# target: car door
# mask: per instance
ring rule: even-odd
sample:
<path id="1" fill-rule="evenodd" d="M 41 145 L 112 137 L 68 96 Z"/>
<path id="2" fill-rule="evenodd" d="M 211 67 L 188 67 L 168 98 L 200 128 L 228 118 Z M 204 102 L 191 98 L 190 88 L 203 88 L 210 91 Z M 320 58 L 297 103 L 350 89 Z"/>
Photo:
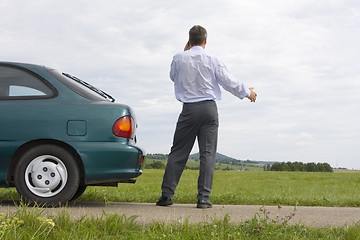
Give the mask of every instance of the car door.
<path id="1" fill-rule="evenodd" d="M 0 184 L 5 182 L 7 166 L 15 150 L 22 144 L 30 139 L 38 127 L 44 122 L 40 121 L 36 119 L 42 119 L 38 111 L 45 102 L 57 95 L 56 89 L 52 87 L 49 83 L 38 75 L 25 68 L 8 64 L 0 64 Z M 38 125 L 34 125 L 34 121 L 38 123 Z"/>

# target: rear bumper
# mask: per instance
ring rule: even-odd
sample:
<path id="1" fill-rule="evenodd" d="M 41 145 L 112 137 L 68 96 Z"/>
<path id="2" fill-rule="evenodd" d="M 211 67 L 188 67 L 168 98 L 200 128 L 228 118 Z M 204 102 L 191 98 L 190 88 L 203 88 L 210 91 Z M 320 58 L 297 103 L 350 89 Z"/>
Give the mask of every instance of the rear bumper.
<path id="1" fill-rule="evenodd" d="M 144 153 L 142 149 L 136 146 L 127 143 L 111 142 L 73 142 L 71 144 L 78 152 L 82 160 L 84 168 L 84 177 L 85 185 L 99 185 L 109 183 L 122 182 L 125 180 L 136 178 L 142 174 L 141 168 L 144 163 L 140 163 L 139 161 L 144 159 Z"/>

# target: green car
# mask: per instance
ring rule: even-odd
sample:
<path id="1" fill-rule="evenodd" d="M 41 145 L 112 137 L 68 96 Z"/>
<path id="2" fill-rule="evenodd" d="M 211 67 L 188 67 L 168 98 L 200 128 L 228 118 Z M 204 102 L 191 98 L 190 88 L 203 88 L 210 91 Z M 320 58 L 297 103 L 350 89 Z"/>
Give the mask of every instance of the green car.
<path id="1" fill-rule="evenodd" d="M 111 96 L 74 76 L 43 66 L 22 63 L 0 62 L 0 187 L 15 187 L 24 201 L 41 205 L 56 206 L 65 204 L 69 201 L 77 198 L 84 192 L 87 186 L 116 186 L 121 182 L 135 182 L 134 178 L 142 174 L 142 167 L 144 160 L 143 150 L 135 145 L 136 140 L 135 131 L 137 126 L 134 114 L 129 106 L 117 103 Z"/>

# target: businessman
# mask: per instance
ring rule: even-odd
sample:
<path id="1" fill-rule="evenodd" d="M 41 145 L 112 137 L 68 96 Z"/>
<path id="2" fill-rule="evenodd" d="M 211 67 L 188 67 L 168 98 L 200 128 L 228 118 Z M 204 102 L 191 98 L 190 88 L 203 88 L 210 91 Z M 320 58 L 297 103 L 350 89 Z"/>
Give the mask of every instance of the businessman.
<path id="1" fill-rule="evenodd" d="M 205 47 L 207 43 L 207 33 L 206 29 L 198 25 L 194 25 L 189 32 L 189 40 L 185 46 L 184 51 L 175 55 L 171 64 L 170 77 L 174 84 L 176 99 L 184 104 L 178 119 L 171 149 L 163 178 L 162 187 L 162 195 L 156 203 L 159 206 L 168 206 L 173 204 L 172 198 L 188 159 L 190 153 L 197 137 L 200 156 L 200 170 L 198 180 L 197 208 L 211 208 L 212 204 L 209 200 L 212 187 L 216 156 L 218 131 L 218 114 L 216 101 L 221 99 L 221 93 L 220 86 L 231 93 L 239 99 L 247 98 L 252 102 L 256 101 L 257 95 L 252 88 L 248 88 L 229 73 L 225 65 L 219 59 L 205 51 Z"/>

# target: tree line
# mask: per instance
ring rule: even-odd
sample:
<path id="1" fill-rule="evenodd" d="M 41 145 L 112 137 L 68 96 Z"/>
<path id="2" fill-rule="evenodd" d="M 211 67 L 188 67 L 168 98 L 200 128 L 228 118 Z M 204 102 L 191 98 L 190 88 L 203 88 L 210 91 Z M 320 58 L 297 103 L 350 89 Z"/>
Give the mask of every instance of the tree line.
<path id="1" fill-rule="evenodd" d="M 265 171 L 290 171 L 309 172 L 333 172 L 333 170 L 331 166 L 327 163 L 317 163 L 317 164 L 313 162 L 308 163 L 296 162 L 284 162 L 280 163 L 275 163 L 270 166 L 272 167 L 266 166 L 264 168 Z"/>

